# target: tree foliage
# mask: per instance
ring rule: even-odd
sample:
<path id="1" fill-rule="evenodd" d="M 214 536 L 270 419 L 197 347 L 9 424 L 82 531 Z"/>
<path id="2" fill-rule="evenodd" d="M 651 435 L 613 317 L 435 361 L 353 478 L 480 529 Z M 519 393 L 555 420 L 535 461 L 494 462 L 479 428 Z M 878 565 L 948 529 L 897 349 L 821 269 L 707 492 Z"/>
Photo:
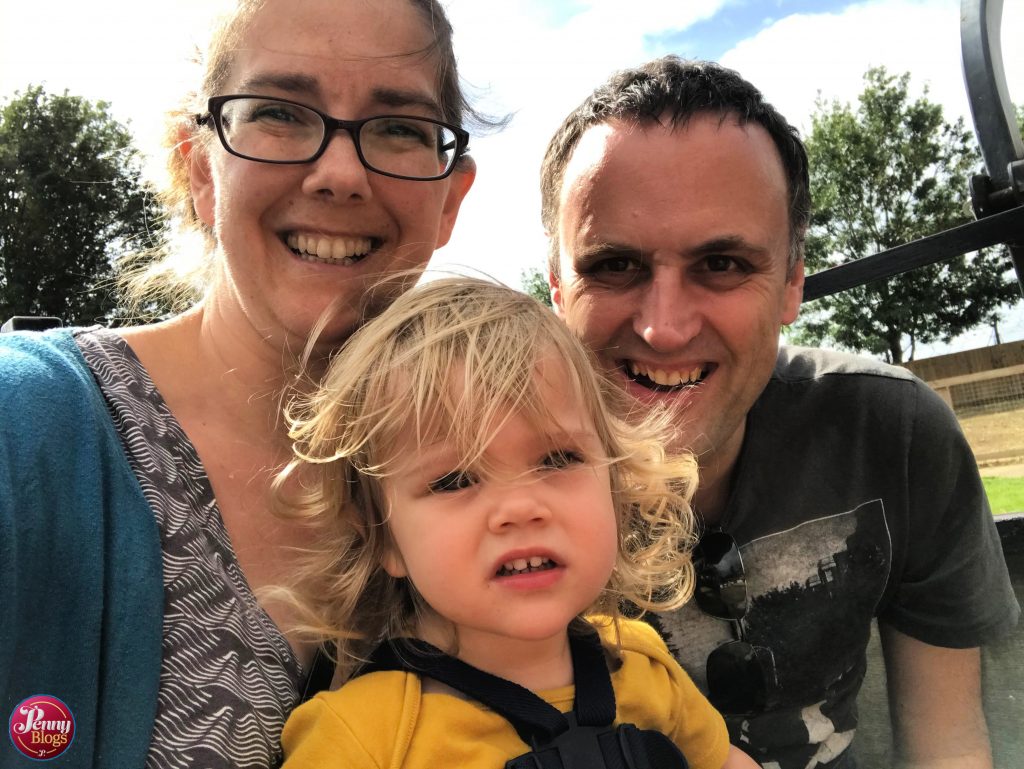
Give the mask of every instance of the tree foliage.
<path id="1" fill-rule="evenodd" d="M 548 307 L 552 307 L 552 302 L 549 284 L 546 276 L 539 268 L 531 268 L 521 271 L 521 284 L 523 292 L 533 297 L 543 304 Z"/>
<path id="2" fill-rule="evenodd" d="M 116 301 L 112 287 L 115 258 L 124 253 L 154 247 L 158 233 L 157 205 L 141 182 L 141 160 L 127 128 L 109 116 L 107 104 L 68 95 L 49 95 L 40 87 L 29 87 L 24 94 L 16 93 L 0 111 L 0 321 L 14 315 L 54 315 L 66 323 L 88 324 L 113 318 Z"/>
<path id="3" fill-rule="evenodd" d="M 961 119 L 952 124 L 944 120 L 941 106 L 922 96 L 912 101 L 908 88 L 909 74 L 893 76 L 882 67 L 868 70 L 857 108 L 835 102 L 818 102 L 808 143 L 813 211 L 805 255 L 809 273 L 854 260 L 972 221 L 967 179 L 980 165 L 980 153 Z M 998 321 L 999 306 L 1017 298 L 1017 288 L 1007 271 L 1011 266 L 1004 249 L 988 249 L 843 292 L 808 305 L 795 331 L 797 340 L 819 345 L 825 339 L 842 348 L 873 353 L 899 364 L 908 348 L 911 360 L 916 343 L 946 341 L 980 324 Z"/>

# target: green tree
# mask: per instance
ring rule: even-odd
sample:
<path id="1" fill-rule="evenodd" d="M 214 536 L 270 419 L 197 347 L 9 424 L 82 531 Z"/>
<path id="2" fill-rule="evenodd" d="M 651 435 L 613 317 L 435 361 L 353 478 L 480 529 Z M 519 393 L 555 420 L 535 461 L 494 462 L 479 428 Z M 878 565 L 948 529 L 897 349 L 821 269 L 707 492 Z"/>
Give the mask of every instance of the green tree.
<path id="1" fill-rule="evenodd" d="M 552 302 L 549 284 L 546 276 L 539 268 L 531 268 L 521 271 L 521 284 L 523 292 L 533 297 L 546 306 L 551 307 Z"/>
<path id="2" fill-rule="evenodd" d="M 67 95 L 48 95 L 41 87 L 30 86 L 24 94 L 16 93 L 0 111 L 0 321 L 14 315 L 54 315 L 66 323 L 87 324 L 111 319 L 115 315 L 114 260 L 123 253 L 154 247 L 158 234 L 158 207 L 141 182 L 141 160 L 127 128 L 109 116 L 107 104 Z"/>
<path id="3" fill-rule="evenodd" d="M 944 120 L 941 107 L 923 96 L 912 101 L 908 90 L 909 74 L 894 77 L 881 67 L 868 70 L 857 110 L 840 103 L 818 103 L 807 145 L 810 165 L 813 212 L 805 255 L 809 273 L 867 256 L 970 221 L 972 217 L 968 195 L 968 178 L 980 166 L 980 152 L 960 119 L 951 125 Z M 917 343 L 946 341 L 982 323 L 993 324 L 999 319 L 1000 305 L 1017 299 L 1017 288 L 1009 273 L 1010 264 L 1004 249 L 987 249 L 843 292 L 807 305 L 794 335 L 796 340 L 817 345 L 826 339 L 839 347 L 876 354 L 896 364 L 913 355 Z"/>

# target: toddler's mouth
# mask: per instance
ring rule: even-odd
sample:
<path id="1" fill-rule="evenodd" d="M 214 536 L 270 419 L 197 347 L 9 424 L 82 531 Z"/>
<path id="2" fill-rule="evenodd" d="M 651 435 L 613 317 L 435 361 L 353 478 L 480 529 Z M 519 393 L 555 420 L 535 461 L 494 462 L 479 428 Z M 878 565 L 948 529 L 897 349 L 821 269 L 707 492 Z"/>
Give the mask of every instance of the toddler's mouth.
<path id="1" fill-rule="evenodd" d="M 497 571 L 496 576 L 501 577 L 543 571 L 556 568 L 557 564 L 548 558 L 540 556 L 533 556 L 529 558 L 521 558 L 506 562 Z"/>

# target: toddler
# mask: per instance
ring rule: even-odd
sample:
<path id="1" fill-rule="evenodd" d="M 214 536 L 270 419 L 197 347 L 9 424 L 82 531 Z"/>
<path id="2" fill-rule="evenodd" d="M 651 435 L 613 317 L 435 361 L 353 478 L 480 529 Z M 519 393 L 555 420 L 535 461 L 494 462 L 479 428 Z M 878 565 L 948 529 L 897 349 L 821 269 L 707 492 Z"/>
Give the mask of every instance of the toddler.
<path id="1" fill-rule="evenodd" d="M 306 520 L 313 544 L 290 596 L 306 633 L 335 646 L 343 687 L 319 695 L 294 711 L 282 734 L 287 767 L 404 767 L 601 766 L 673 766 L 706 769 L 756 767 L 746 755 L 729 745 L 723 720 L 688 679 L 652 627 L 618 616 L 622 602 L 660 611 L 679 606 L 692 592 L 693 517 L 688 503 L 697 477 L 693 458 L 664 455 L 667 414 L 627 425 L 616 391 L 595 372 L 587 352 L 553 313 L 525 294 L 484 281 L 450 277 L 409 291 L 357 332 L 333 360 L 319 388 L 287 409 L 295 457 L 277 481 L 288 514 Z"/>

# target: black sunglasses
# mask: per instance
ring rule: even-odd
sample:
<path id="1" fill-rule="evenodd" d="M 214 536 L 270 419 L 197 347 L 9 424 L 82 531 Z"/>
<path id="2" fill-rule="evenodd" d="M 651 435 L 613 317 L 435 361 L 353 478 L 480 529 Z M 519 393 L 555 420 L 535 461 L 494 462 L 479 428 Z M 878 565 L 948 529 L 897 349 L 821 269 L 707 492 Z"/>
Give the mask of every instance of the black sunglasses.
<path id="1" fill-rule="evenodd" d="M 745 640 L 741 621 L 748 611 L 748 597 L 742 558 L 735 539 L 722 530 L 710 530 L 703 535 L 694 550 L 693 558 L 696 575 L 695 601 L 699 609 L 710 616 L 731 622 L 737 638 L 716 647 L 706 661 L 706 675 L 710 702 L 724 714 L 745 715 L 762 712 L 772 706 L 777 694 L 778 686 L 774 655 L 769 648 L 752 644 Z"/>

